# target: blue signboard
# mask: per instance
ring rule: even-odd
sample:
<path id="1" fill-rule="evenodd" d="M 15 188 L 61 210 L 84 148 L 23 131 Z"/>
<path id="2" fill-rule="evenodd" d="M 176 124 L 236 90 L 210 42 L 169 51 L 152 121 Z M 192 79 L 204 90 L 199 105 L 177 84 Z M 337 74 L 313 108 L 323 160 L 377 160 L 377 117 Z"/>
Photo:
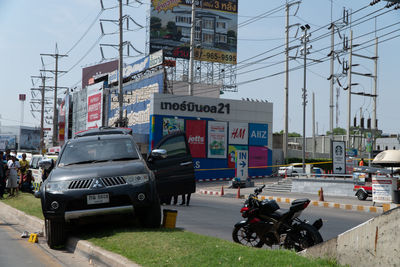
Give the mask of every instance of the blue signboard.
<path id="1" fill-rule="evenodd" d="M 249 145 L 254 146 L 268 146 L 268 124 L 260 124 L 250 123 L 249 126 Z"/>

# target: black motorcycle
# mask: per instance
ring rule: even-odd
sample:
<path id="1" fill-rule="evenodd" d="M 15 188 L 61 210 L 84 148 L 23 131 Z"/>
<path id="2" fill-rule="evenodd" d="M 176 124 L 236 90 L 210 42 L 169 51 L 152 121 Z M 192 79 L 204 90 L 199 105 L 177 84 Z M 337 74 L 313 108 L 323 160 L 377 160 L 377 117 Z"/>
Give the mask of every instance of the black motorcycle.
<path id="1" fill-rule="evenodd" d="M 255 189 L 253 194 L 250 194 L 246 200 L 244 205 L 241 209 L 242 217 L 247 219 L 235 224 L 232 235 L 234 241 L 243 245 L 261 248 L 265 244 L 270 247 L 277 245 L 286 249 L 293 249 L 297 252 L 317 244 L 323 242 L 322 237 L 318 230 L 323 226 L 322 219 L 316 220 L 312 225 L 305 221 L 303 221 L 298 218 L 304 209 L 306 209 L 310 202 L 310 199 L 298 199 L 293 201 L 289 210 L 285 211 L 281 209 L 275 200 L 259 200 L 258 196 L 262 191 L 265 185 Z"/>

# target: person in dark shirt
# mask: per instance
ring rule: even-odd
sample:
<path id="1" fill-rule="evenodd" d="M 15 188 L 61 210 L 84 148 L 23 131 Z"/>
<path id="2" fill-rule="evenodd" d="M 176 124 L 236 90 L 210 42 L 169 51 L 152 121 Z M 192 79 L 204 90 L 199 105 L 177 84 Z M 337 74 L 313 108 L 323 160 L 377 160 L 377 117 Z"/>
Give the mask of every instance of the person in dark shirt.
<path id="1" fill-rule="evenodd" d="M 3 199 L 3 197 L 5 189 L 6 181 L 5 172 L 6 170 L 5 165 L 3 159 L 4 154 L 3 151 L 0 151 L 0 185 L 0 199 Z"/>

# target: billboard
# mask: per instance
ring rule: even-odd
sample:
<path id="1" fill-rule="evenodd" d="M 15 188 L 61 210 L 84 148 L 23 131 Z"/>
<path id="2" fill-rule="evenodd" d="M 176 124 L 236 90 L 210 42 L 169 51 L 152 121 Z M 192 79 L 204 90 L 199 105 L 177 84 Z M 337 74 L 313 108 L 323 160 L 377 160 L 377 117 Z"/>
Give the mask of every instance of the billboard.
<path id="1" fill-rule="evenodd" d="M 229 144 L 234 144 L 247 145 L 248 143 L 248 124 L 246 123 L 242 123 L 230 122 L 229 125 Z"/>
<path id="2" fill-rule="evenodd" d="M 123 88 L 124 96 L 124 104 L 123 108 L 125 114 L 125 109 L 128 119 L 128 127 L 132 128 L 133 132 L 140 134 L 149 135 L 150 127 L 150 100 L 153 93 L 162 93 L 164 89 L 164 73 L 161 71 L 137 81 L 126 84 L 125 83 Z M 114 126 L 119 116 L 118 109 L 119 109 L 118 96 L 117 94 L 109 94 L 108 105 L 108 126 Z"/>
<path id="3" fill-rule="evenodd" d="M 238 0 L 202 0 L 196 10 L 195 33 L 195 59 L 198 60 L 228 64 L 236 64 L 237 58 L 237 40 L 238 18 Z M 163 48 L 165 56 L 172 57 L 189 59 L 190 50 L 191 24 L 191 0 L 151 0 L 150 39 L 150 52 L 154 52 Z"/>
<path id="4" fill-rule="evenodd" d="M 146 70 L 162 64 L 164 59 L 162 50 L 153 53 L 131 64 L 126 65 L 123 69 L 123 77 L 124 79 L 132 75 L 137 74 Z M 110 84 L 118 81 L 119 77 L 118 72 L 118 70 L 115 70 L 109 73 L 108 82 Z"/>
<path id="5" fill-rule="evenodd" d="M 0 135 L 0 149 L 1 151 L 5 151 L 7 149 L 14 150 L 18 149 L 16 147 L 16 136 L 14 135 Z"/>
<path id="6" fill-rule="evenodd" d="M 86 122 L 87 129 L 102 127 L 102 117 L 103 95 L 103 84 L 102 82 L 97 84 L 91 85 L 87 87 L 87 124 Z"/>
<path id="7" fill-rule="evenodd" d="M 101 74 L 105 74 L 113 71 L 117 69 L 118 67 L 118 60 L 108 62 L 91 66 L 90 67 L 82 68 L 82 88 L 84 88 L 88 85 L 92 83 L 91 81 L 94 80 L 95 77 L 100 75 Z"/>
<path id="8" fill-rule="evenodd" d="M 21 128 L 20 133 L 19 145 L 19 149 L 24 150 L 32 150 L 36 151 L 39 150 L 40 142 L 40 129 L 27 129 Z"/>
<path id="9" fill-rule="evenodd" d="M 268 124 L 260 124 L 250 123 L 249 126 L 249 145 L 258 146 L 268 146 Z"/>
<path id="10" fill-rule="evenodd" d="M 249 149 L 249 167 L 263 167 L 268 166 L 268 148 L 266 147 L 260 147 L 250 146 Z"/>
<path id="11" fill-rule="evenodd" d="M 166 135 L 181 131 L 184 131 L 184 121 L 183 119 L 167 118 L 163 118 L 163 136 Z"/>
<path id="12" fill-rule="evenodd" d="M 190 150 L 192 157 L 197 158 L 205 158 L 206 156 L 206 144 L 206 135 L 205 137 L 206 131 L 206 121 L 202 120 L 187 120 L 186 123 L 186 134 L 190 149 Z"/>
<path id="13" fill-rule="evenodd" d="M 208 122 L 208 158 L 226 158 L 227 150 L 227 123 L 225 122 L 219 122 L 212 121 Z"/>

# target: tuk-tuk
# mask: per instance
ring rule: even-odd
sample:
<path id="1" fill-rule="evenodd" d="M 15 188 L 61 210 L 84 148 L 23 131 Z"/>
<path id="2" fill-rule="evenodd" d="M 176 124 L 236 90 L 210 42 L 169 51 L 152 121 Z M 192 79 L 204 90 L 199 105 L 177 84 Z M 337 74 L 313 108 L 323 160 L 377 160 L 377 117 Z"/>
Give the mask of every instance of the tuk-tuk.
<path id="1" fill-rule="evenodd" d="M 372 176 L 377 174 L 382 175 L 391 175 L 392 171 L 384 168 L 380 168 L 364 166 L 353 167 L 353 178 L 354 184 L 353 191 L 355 191 L 355 197 L 356 195 L 359 200 L 366 200 L 367 198 L 372 196 Z"/>

